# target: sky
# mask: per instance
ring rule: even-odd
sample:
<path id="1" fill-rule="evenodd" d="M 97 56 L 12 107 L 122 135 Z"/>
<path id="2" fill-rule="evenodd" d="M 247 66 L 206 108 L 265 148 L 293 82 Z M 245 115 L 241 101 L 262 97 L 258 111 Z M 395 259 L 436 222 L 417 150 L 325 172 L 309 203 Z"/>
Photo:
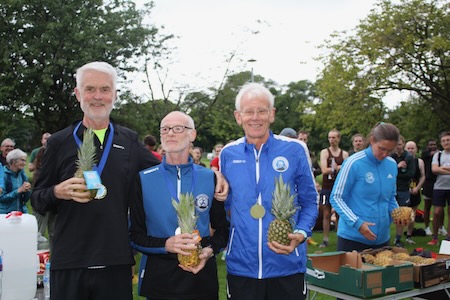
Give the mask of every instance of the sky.
<path id="1" fill-rule="evenodd" d="M 158 27 L 164 26 L 163 33 L 172 34 L 178 37 L 170 42 L 170 46 L 175 48 L 160 75 L 164 78 L 165 91 L 175 90 L 179 87 L 187 86 L 194 90 L 218 87 L 228 67 L 230 72 L 252 71 L 256 74 L 272 80 L 282 85 L 303 80 L 315 81 L 322 65 L 316 59 L 322 52 L 319 47 L 332 33 L 352 30 L 367 16 L 377 0 L 160 0 L 154 0 L 155 6 L 145 21 Z M 135 93 L 144 97 L 149 94 L 148 86 L 142 82 L 143 76 L 136 76 L 134 83 Z M 399 95 L 392 95 L 384 100 L 390 109 L 398 104 Z M 160 86 L 156 73 L 152 71 L 151 82 L 154 87 Z M 135 0 L 139 8 L 146 0 Z M 230 64 L 225 62 L 236 52 Z M 160 89 L 155 88 L 156 95 L 160 95 Z"/>

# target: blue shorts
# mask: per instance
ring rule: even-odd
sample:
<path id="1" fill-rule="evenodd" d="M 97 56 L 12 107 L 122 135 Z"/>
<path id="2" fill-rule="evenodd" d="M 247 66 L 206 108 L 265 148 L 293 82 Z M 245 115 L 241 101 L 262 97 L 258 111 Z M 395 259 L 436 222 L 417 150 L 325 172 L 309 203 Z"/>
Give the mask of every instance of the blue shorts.
<path id="1" fill-rule="evenodd" d="M 434 206 L 445 207 L 447 203 L 448 204 L 450 205 L 450 190 L 434 190 L 433 193 L 433 198 L 432 203 Z"/>
<path id="2" fill-rule="evenodd" d="M 410 195 L 409 190 L 405 191 L 397 191 L 396 199 L 399 206 L 410 206 Z"/>

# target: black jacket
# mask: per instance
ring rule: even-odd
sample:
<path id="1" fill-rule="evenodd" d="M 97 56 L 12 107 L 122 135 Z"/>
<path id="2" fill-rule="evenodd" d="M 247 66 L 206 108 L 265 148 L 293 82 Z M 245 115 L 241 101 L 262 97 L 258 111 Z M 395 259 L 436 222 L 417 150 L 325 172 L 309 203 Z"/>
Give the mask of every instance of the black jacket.
<path id="1" fill-rule="evenodd" d="M 39 177 L 36 182 L 31 198 L 33 209 L 42 214 L 50 210 L 56 211 L 57 215 L 55 224 L 54 243 L 52 251 L 52 270 L 62 269 L 85 268 L 91 266 L 132 265 L 134 261 L 129 242 L 128 233 L 128 212 L 131 189 L 138 171 L 160 163 L 150 152 L 148 152 L 138 140 L 137 134 L 127 128 L 114 124 L 113 144 L 101 176 L 102 182 L 107 188 L 107 196 L 101 200 L 93 200 L 88 203 L 84 204 L 69 200 L 56 199 L 53 191 L 55 185 L 74 176 L 76 170 L 77 146 L 73 136 L 73 131 L 78 122 L 70 126 L 52 135 L 48 142 L 42 161 Z M 95 142 L 97 149 L 97 159 L 100 160 L 103 149 L 96 137 Z M 81 125 L 76 134 L 81 140 L 85 127 Z M 109 128 L 105 136 L 105 145 L 109 134 Z"/>

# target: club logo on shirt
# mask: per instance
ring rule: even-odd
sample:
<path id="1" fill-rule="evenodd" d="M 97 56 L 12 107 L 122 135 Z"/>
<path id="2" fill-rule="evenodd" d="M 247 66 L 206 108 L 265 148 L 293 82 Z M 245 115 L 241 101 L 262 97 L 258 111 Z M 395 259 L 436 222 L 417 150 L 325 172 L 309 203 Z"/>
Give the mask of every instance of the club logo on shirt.
<path id="1" fill-rule="evenodd" d="M 289 167 L 289 162 L 286 158 L 282 156 L 277 156 L 279 157 L 274 158 L 272 162 L 272 165 L 273 169 L 279 172 L 285 172 Z"/>
<path id="2" fill-rule="evenodd" d="M 371 172 L 367 172 L 365 176 L 365 178 L 366 182 L 370 184 L 374 182 L 375 180 L 374 174 Z"/>
<path id="3" fill-rule="evenodd" d="M 197 211 L 202 212 L 206 211 L 208 209 L 209 201 L 209 197 L 205 194 L 200 194 L 196 196 L 195 203 Z"/>

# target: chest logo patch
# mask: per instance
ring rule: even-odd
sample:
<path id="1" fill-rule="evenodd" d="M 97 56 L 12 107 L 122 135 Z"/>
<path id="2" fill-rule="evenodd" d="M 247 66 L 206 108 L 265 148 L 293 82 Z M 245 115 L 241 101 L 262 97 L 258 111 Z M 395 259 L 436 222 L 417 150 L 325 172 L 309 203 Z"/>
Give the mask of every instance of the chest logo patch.
<path id="1" fill-rule="evenodd" d="M 285 172 L 289 167 L 289 162 L 286 158 L 282 156 L 277 156 L 279 157 L 274 158 L 272 162 L 272 165 L 273 169 L 279 172 Z"/>
<path id="2" fill-rule="evenodd" d="M 209 197 L 205 194 L 200 194 L 198 195 L 197 195 L 195 200 L 195 204 L 197 211 L 202 212 L 206 211 L 208 209 L 209 201 Z"/>
<path id="3" fill-rule="evenodd" d="M 365 175 L 365 179 L 367 183 L 372 184 L 375 180 L 374 174 L 371 172 L 367 172 Z"/>

